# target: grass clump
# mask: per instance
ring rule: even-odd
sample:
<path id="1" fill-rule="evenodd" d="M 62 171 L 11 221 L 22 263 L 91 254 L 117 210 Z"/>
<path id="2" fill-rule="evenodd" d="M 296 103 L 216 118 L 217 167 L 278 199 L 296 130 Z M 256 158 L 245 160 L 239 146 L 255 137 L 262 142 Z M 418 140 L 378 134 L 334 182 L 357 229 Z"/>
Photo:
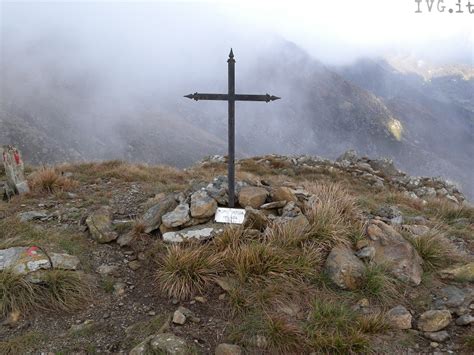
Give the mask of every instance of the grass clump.
<path id="1" fill-rule="evenodd" d="M 50 194 L 65 191 L 69 191 L 77 187 L 78 183 L 66 177 L 59 173 L 53 168 L 43 168 L 33 173 L 29 181 L 30 186 L 33 192 L 42 193 L 46 193 Z"/>
<path id="2" fill-rule="evenodd" d="M 29 332 L 22 335 L 14 337 L 10 339 L 6 340 L 0 340 L 0 354 L 5 355 L 12 355 L 25 354 L 35 346 L 43 337 L 42 335 L 36 332 Z"/>
<path id="3" fill-rule="evenodd" d="M 158 257 L 158 269 L 156 272 L 156 280 L 160 289 L 168 294 L 168 296 L 180 299 L 186 299 L 198 292 L 202 292 L 206 286 L 210 284 L 223 269 L 221 257 L 213 253 L 204 245 L 190 245 L 189 247 L 176 245 L 169 246 L 165 253 Z"/>
<path id="4" fill-rule="evenodd" d="M 453 224 L 456 220 L 461 219 L 466 219 L 470 224 L 474 223 L 474 208 L 463 205 L 459 205 L 445 199 L 438 199 L 430 199 L 425 207 L 425 211 L 430 215 L 449 225 Z"/>
<path id="5" fill-rule="evenodd" d="M 358 290 L 362 295 L 371 299 L 384 303 L 398 298 L 400 294 L 398 288 L 400 283 L 394 278 L 390 274 L 384 265 L 367 264 L 365 267 L 362 279 L 361 284 Z"/>
<path id="6" fill-rule="evenodd" d="M 463 338 L 463 349 L 471 352 L 474 351 L 474 335 L 468 335 Z"/>
<path id="7" fill-rule="evenodd" d="M 50 311 L 71 311 L 80 308 L 85 305 L 90 298 L 90 289 L 86 281 L 76 272 L 60 270 L 51 270 L 45 271 L 38 275 L 41 281 L 38 283 L 33 283 L 28 280 L 26 276 L 17 274 L 9 270 L 4 271 L 0 271 L 0 315 L 5 316 L 11 312 L 16 311 L 23 313 L 27 311 L 39 308 Z"/>
<path id="8" fill-rule="evenodd" d="M 256 347 L 267 350 L 271 353 L 278 353 L 282 354 L 289 353 L 297 353 L 303 349 L 305 344 L 303 331 L 296 325 L 281 317 L 275 315 L 258 312 L 246 314 L 239 323 L 231 328 L 229 335 L 229 340 L 251 347 Z"/>
<path id="9" fill-rule="evenodd" d="M 457 261 L 455 253 L 449 242 L 441 233 L 438 229 L 433 229 L 428 233 L 421 236 L 408 236 L 408 239 L 423 260 L 423 270 L 434 272 L 442 268 L 449 266 L 453 262 Z"/>
<path id="10" fill-rule="evenodd" d="M 339 354 L 344 354 L 356 352 L 367 352 L 369 349 L 369 343 L 367 338 L 361 330 L 357 316 L 348 306 L 343 303 L 337 303 L 333 301 L 325 302 L 318 300 L 313 303 L 305 327 L 306 333 L 310 347 L 317 352 Z"/>

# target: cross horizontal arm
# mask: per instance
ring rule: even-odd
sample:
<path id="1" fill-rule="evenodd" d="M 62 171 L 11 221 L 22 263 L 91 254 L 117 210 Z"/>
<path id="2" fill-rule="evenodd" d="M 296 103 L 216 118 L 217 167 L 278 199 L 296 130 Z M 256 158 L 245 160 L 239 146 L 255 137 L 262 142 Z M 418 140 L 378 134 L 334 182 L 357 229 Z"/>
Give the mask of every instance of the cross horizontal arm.
<path id="1" fill-rule="evenodd" d="M 262 101 L 267 102 L 274 101 L 280 99 L 280 97 L 275 96 L 267 94 L 263 95 L 241 94 L 237 94 L 233 96 L 235 101 Z M 193 94 L 185 95 L 184 97 L 198 101 L 199 100 L 218 100 L 229 101 L 229 95 L 225 94 L 198 93 L 197 92 Z"/>

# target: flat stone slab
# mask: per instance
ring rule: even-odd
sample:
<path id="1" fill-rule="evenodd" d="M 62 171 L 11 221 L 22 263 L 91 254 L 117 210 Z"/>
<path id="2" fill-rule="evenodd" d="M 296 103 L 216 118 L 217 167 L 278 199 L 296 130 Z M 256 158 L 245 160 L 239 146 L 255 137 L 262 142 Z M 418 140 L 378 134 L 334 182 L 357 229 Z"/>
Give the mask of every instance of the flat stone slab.
<path id="1" fill-rule="evenodd" d="M 192 227 L 188 228 L 178 231 L 167 232 L 163 234 L 163 241 L 171 243 L 180 243 L 184 241 L 193 239 L 198 240 L 206 240 L 212 238 L 214 235 L 223 230 L 222 227 L 211 224 L 207 225 L 203 225 L 196 227 Z"/>
<path id="2" fill-rule="evenodd" d="M 0 250 L 0 271 L 9 269 L 18 274 L 26 274 L 43 269 L 50 269 L 52 266 L 48 256 L 39 248 L 35 246 L 29 247 L 16 247 Z"/>

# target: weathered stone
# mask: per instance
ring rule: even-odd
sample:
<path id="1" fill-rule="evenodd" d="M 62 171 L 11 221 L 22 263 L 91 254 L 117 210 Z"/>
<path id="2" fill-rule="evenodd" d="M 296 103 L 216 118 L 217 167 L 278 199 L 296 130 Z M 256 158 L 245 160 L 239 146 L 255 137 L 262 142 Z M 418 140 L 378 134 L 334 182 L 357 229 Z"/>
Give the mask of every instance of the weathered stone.
<path id="1" fill-rule="evenodd" d="M 209 195 L 205 189 L 200 191 L 194 192 L 191 196 L 191 216 L 195 218 L 208 218 L 213 217 L 215 213 L 217 208 L 217 204 L 216 200 Z"/>
<path id="2" fill-rule="evenodd" d="M 99 266 L 96 271 L 100 274 L 103 275 L 108 275 L 113 273 L 117 271 L 118 270 L 118 266 L 117 265 L 113 265 L 103 264 Z"/>
<path id="3" fill-rule="evenodd" d="M 420 285 L 422 273 L 422 260 L 418 253 L 408 241 L 403 238 L 403 236 L 390 226 L 378 220 L 372 220 L 367 229 L 367 234 L 369 238 L 369 245 L 375 248 L 375 255 L 373 259 L 376 264 L 387 266 L 389 271 L 396 277 L 402 281 L 409 282 L 415 285 Z"/>
<path id="4" fill-rule="evenodd" d="M 250 207 L 246 207 L 245 210 L 246 211 L 245 218 L 243 224 L 244 228 L 251 228 L 256 229 L 262 231 L 267 227 L 268 223 L 268 218 L 262 211 L 254 209 L 255 208 Z"/>
<path id="5" fill-rule="evenodd" d="M 0 150 L 2 154 L 4 168 L 8 186 L 14 193 L 23 194 L 29 192 L 29 187 L 27 182 L 24 176 L 24 164 L 22 159 L 19 150 L 14 147 L 10 145 L 4 145 Z"/>
<path id="6" fill-rule="evenodd" d="M 452 285 L 448 285 L 437 292 L 438 299 L 434 302 L 437 307 L 447 307 L 452 308 L 461 306 L 464 302 L 466 298 L 466 295 L 463 290 L 462 290 L 457 287 Z"/>
<path id="7" fill-rule="evenodd" d="M 35 246 L 30 247 L 16 247 L 0 250 L 0 271 L 9 269 L 18 274 L 26 274 L 43 269 L 51 269 L 51 264 L 49 258 L 41 249 Z"/>
<path id="8" fill-rule="evenodd" d="M 18 215 L 21 222 L 26 222 L 34 220 L 43 219 L 48 217 L 48 215 L 43 211 L 27 211 L 29 212 L 25 212 L 21 213 Z"/>
<path id="9" fill-rule="evenodd" d="M 302 215 L 301 209 L 297 206 L 296 207 L 296 203 L 292 201 L 291 201 L 287 203 L 282 210 L 282 212 L 281 216 L 284 217 L 288 217 L 293 218 L 299 215 Z"/>
<path id="10" fill-rule="evenodd" d="M 215 178 L 214 178 L 213 182 L 209 184 L 206 188 L 206 190 L 210 196 L 216 200 L 220 205 L 227 205 L 228 203 L 228 193 L 227 195 L 228 186 L 227 177 L 225 176 L 219 176 Z"/>
<path id="11" fill-rule="evenodd" d="M 464 326 L 472 324 L 474 324 L 474 316 L 473 316 L 469 314 L 465 314 L 456 319 L 455 324 L 460 326 Z"/>
<path id="12" fill-rule="evenodd" d="M 119 236 L 116 241 L 121 247 L 129 246 L 133 241 L 134 239 L 134 234 L 133 232 L 129 232 Z"/>
<path id="13" fill-rule="evenodd" d="M 385 158 L 381 159 L 371 160 L 367 163 L 369 163 L 373 170 L 381 172 L 384 176 L 388 177 L 395 176 L 399 174 L 399 172 L 395 167 L 393 163 L 393 160 Z"/>
<path id="14" fill-rule="evenodd" d="M 238 197 L 239 203 L 242 207 L 246 207 L 259 208 L 263 204 L 264 204 L 268 195 L 268 191 L 265 188 L 252 186 L 248 186 L 242 188 L 239 193 Z"/>
<path id="15" fill-rule="evenodd" d="M 140 267 L 141 269 L 141 263 L 137 260 L 133 260 L 128 263 L 128 267 L 132 270 L 135 271 L 139 269 Z"/>
<path id="16" fill-rule="evenodd" d="M 403 229 L 404 229 L 413 234 L 417 236 L 421 236 L 429 232 L 430 230 L 430 228 L 426 226 L 422 225 L 403 225 Z"/>
<path id="17" fill-rule="evenodd" d="M 271 191 L 271 197 L 272 201 L 286 201 L 287 203 L 293 201 L 293 202 L 297 202 L 298 200 L 294 192 L 291 188 L 282 186 L 274 188 Z"/>
<path id="18" fill-rule="evenodd" d="M 199 240 L 206 240 L 212 238 L 215 234 L 219 233 L 222 229 L 218 228 L 213 225 L 209 226 L 210 225 L 203 225 L 196 227 L 191 227 L 178 231 L 168 232 L 163 234 L 163 241 L 173 243 L 179 243 L 188 240 L 192 239 Z"/>
<path id="19" fill-rule="evenodd" d="M 325 270 L 332 281 L 339 287 L 343 289 L 354 290 L 361 284 L 364 271 L 364 265 L 354 254 L 349 248 L 342 246 L 336 246 L 331 251 L 325 263 Z"/>
<path id="20" fill-rule="evenodd" d="M 114 293 L 116 296 L 120 296 L 124 294 L 125 294 L 126 286 L 127 285 L 123 282 L 117 282 L 113 285 Z"/>
<path id="21" fill-rule="evenodd" d="M 376 252 L 374 247 L 368 246 L 361 249 L 356 252 L 356 256 L 361 259 L 373 260 L 372 259 L 374 258 Z"/>
<path id="22" fill-rule="evenodd" d="M 162 216 L 168 212 L 173 210 L 178 204 L 175 199 L 171 194 L 162 198 L 155 204 L 146 211 L 142 218 L 142 220 L 145 226 L 145 233 L 150 233 L 160 227 L 162 220 Z"/>
<path id="23" fill-rule="evenodd" d="M 190 221 L 189 208 L 189 204 L 180 204 L 172 211 L 167 213 L 162 216 L 162 222 L 166 227 L 170 228 L 174 228 L 182 226 Z"/>
<path id="24" fill-rule="evenodd" d="M 404 306 L 400 305 L 393 308 L 388 311 L 386 316 L 390 326 L 396 329 L 410 329 L 412 326 L 412 315 Z"/>
<path id="25" fill-rule="evenodd" d="M 173 320 L 172 318 L 173 323 L 181 325 L 185 324 L 186 320 L 186 315 L 179 309 L 175 311 L 173 315 Z"/>
<path id="26" fill-rule="evenodd" d="M 194 352 L 191 346 L 187 344 L 185 340 L 171 333 L 158 333 L 160 334 L 153 335 L 147 338 L 141 343 L 139 344 L 130 351 L 129 355 L 144 355 L 152 353 L 154 354 L 181 355 L 186 355 Z"/>
<path id="27" fill-rule="evenodd" d="M 336 159 L 336 162 L 341 162 L 346 161 L 352 163 L 356 163 L 359 159 L 359 157 L 356 151 L 351 149 L 352 150 L 348 150 L 341 155 Z"/>
<path id="28" fill-rule="evenodd" d="M 215 355 L 240 355 L 242 354 L 242 350 L 240 346 L 232 344 L 221 343 L 216 347 L 215 351 Z"/>
<path id="29" fill-rule="evenodd" d="M 425 332 L 436 332 L 443 329 L 449 325 L 452 319 L 451 314 L 448 310 L 430 310 L 423 313 L 420 317 L 418 321 L 418 329 L 419 329 Z"/>
<path id="30" fill-rule="evenodd" d="M 474 262 L 471 262 L 464 265 L 454 267 L 442 270 L 440 273 L 443 278 L 447 278 L 452 279 L 465 281 L 474 282 Z"/>
<path id="31" fill-rule="evenodd" d="M 229 277 L 219 277 L 215 279 L 215 282 L 225 291 L 230 292 L 234 290 L 238 287 L 238 284 L 237 280 L 234 279 Z"/>
<path id="32" fill-rule="evenodd" d="M 76 256 L 71 255 L 63 253 L 50 253 L 48 254 L 52 264 L 52 267 L 56 269 L 71 270 L 77 270 L 80 264 L 80 259 Z"/>
<path id="33" fill-rule="evenodd" d="M 374 214 L 388 219 L 392 219 L 403 215 L 397 206 L 389 205 L 382 205 Z"/>
<path id="34" fill-rule="evenodd" d="M 286 201 L 274 201 L 276 202 L 272 202 L 266 203 L 260 206 L 260 209 L 266 209 L 264 210 L 271 209 L 276 209 L 284 207 L 286 205 Z"/>
<path id="35" fill-rule="evenodd" d="M 118 237 L 117 233 L 113 230 L 112 223 L 112 213 L 110 207 L 104 206 L 94 212 L 86 219 L 86 223 L 89 229 L 90 234 L 97 242 L 102 243 L 107 243 L 114 240 Z"/>
<path id="36" fill-rule="evenodd" d="M 440 331 L 438 332 L 428 332 L 424 333 L 424 335 L 427 339 L 440 343 L 445 341 L 448 340 L 450 336 L 449 335 L 447 331 Z"/>

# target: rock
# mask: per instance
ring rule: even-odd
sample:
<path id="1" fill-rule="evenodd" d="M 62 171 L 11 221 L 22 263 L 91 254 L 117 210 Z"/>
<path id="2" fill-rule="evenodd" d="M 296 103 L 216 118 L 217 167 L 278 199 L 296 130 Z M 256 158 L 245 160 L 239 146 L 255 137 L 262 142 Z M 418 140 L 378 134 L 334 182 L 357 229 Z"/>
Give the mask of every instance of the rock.
<path id="1" fill-rule="evenodd" d="M 238 285 L 237 279 L 236 281 L 235 279 L 228 277 L 217 277 L 215 280 L 216 283 L 225 291 L 230 292 L 237 289 Z"/>
<path id="2" fill-rule="evenodd" d="M 351 149 L 352 150 L 348 150 L 341 155 L 336 159 L 336 162 L 341 162 L 346 161 L 350 163 L 357 163 L 357 162 L 359 159 L 358 155 L 356 151 Z"/>
<path id="3" fill-rule="evenodd" d="M 48 217 L 48 215 L 43 211 L 28 211 L 30 212 L 25 212 L 21 213 L 18 215 L 20 220 L 20 222 L 26 222 L 34 220 L 44 219 Z"/>
<path id="4" fill-rule="evenodd" d="M 239 203 L 242 207 L 246 207 L 259 208 L 263 204 L 264 204 L 268 195 L 268 191 L 265 188 L 252 186 L 248 186 L 242 188 L 239 193 L 238 197 Z"/>
<path id="5" fill-rule="evenodd" d="M 209 184 L 206 188 L 207 193 L 221 205 L 227 205 L 228 203 L 228 193 L 227 195 L 228 186 L 227 177 L 225 176 L 219 176 L 215 178 L 214 178 L 213 182 Z"/>
<path id="6" fill-rule="evenodd" d="M 191 196 L 191 216 L 195 218 L 208 218 L 213 217 L 215 213 L 217 208 L 217 204 L 216 200 L 209 195 L 205 189 L 200 191 L 194 192 Z"/>
<path id="7" fill-rule="evenodd" d="M 418 329 L 425 332 L 436 332 L 443 329 L 449 325 L 452 319 L 451 314 L 448 310 L 430 310 L 423 313 L 420 317 L 418 321 Z"/>
<path id="8" fill-rule="evenodd" d="M 116 241 L 121 247 L 125 247 L 130 245 L 133 242 L 134 238 L 134 234 L 133 232 L 129 232 L 119 236 Z"/>
<path id="9" fill-rule="evenodd" d="M 245 216 L 243 224 L 244 228 L 248 229 L 251 228 L 256 229 L 260 231 L 263 231 L 267 226 L 269 222 L 268 218 L 262 211 L 254 209 L 255 208 L 250 207 L 246 207 L 245 210 Z"/>
<path id="10" fill-rule="evenodd" d="M 331 251 L 325 263 L 325 270 L 332 281 L 339 287 L 343 289 L 353 290 L 357 289 L 360 284 L 361 283 L 365 267 L 363 263 L 355 256 L 351 249 L 343 246 L 336 246 Z"/>
<path id="11" fill-rule="evenodd" d="M 401 216 L 403 215 L 397 206 L 389 205 L 382 205 L 374 214 L 384 218 L 391 219 Z"/>
<path id="12" fill-rule="evenodd" d="M 179 231 L 175 231 L 169 232 L 163 234 L 163 241 L 171 243 L 179 243 L 188 240 L 192 239 L 199 240 L 206 240 L 211 238 L 222 230 L 221 228 L 218 228 L 213 225 L 209 226 L 210 225 L 203 225 L 196 227 L 190 227 Z"/>
<path id="13" fill-rule="evenodd" d="M 200 296 L 196 296 L 194 299 L 198 302 L 203 304 L 207 302 L 207 299 L 204 297 Z"/>
<path id="14" fill-rule="evenodd" d="M 190 209 L 188 204 L 180 204 L 172 211 L 167 213 L 162 216 L 162 222 L 166 227 L 170 228 L 174 228 L 182 226 L 190 221 L 190 217 L 189 213 Z"/>
<path id="15" fill-rule="evenodd" d="M 141 263 L 137 260 L 133 260 L 128 263 L 128 267 L 132 270 L 135 271 L 139 269 L 140 267 L 141 269 Z"/>
<path id="16" fill-rule="evenodd" d="M 126 286 L 127 285 L 123 282 L 118 282 L 113 285 L 114 293 L 116 296 L 120 296 L 124 294 L 125 294 Z"/>
<path id="17" fill-rule="evenodd" d="M 445 341 L 448 340 L 450 336 L 449 335 L 447 331 L 440 331 L 438 332 L 428 332 L 424 333 L 424 335 L 427 339 L 440 343 Z"/>
<path id="18" fill-rule="evenodd" d="M 444 307 L 444 306 L 452 308 L 461 306 L 464 302 L 466 298 L 464 291 L 455 286 L 450 285 L 441 289 L 437 294 L 438 298 L 435 302 L 436 307 Z"/>
<path id="19" fill-rule="evenodd" d="M 186 320 L 186 315 L 179 309 L 175 311 L 173 315 L 173 320 L 172 318 L 173 323 L 181 325 L 185 324 Z"/>
<path id="20" fill-rule="evenodd" d="M 259 348 L 264 349 L 268 347 L 268 341 L 266 337 L 262 335 L 256 335 L 252 337 L 251 336 L 250 343 L 251 344 Z"/>
<path id="21" fill-rule="evenodd" d="M 103 275 L 108 275 L 113 273 L 118 270 L 118 266 L 117 265 L 113 265 L 103 264 L 99 266 L 96 271 L 100 274 Z"/>
<path id="22" fill-rule="evenodd" d="M 94 240 L 100 243 L 107 243 L 117 239 L 118 235 L 113 229 L 112 224 L 112 215 L 110 207 L 104 206 L 94 212 L 86 219 L 86 223 L 89 229 L 90 233 Z"/>
<path id="23" fill-rule="evenodd" d="M 422 236 L 429 232 L 430 230 L 430 228 L 426 226 L 422 225 L 403 225 L 403 229 L 404 229 L 414 235 L 418 236 Z"/>
<path id="24" fill-rule="evenodd" d="M 158 333 L 160 334 L 153 335 L 147 338 L 130 351 L 129 355 L 163 354 L 172 355 L 185 355 L 194 353 L 192 347 L 187 344 L 185 340 L 171 333 Z"/>
<path id="25" fill-rule="evenodd" d="M 456 319 L 455 324 L 460 326 L 464 326 L 469 325 L 474 323 L 474 316 L 473 316 L 469 314 L 465 314 Z"/>
<path id="26" fill-rule="evenodd" d="M 271 197 L 272 201 L 279 201 L 294 202 L 298 202 L 298 200 L 292 189 L 288 187 L 281 186 L 279 187 L 273 188 L 271 191 Z"/>
<path id="27" fill-rule="evenodd" d="M 71 255 L 63 253 L 49 253 L 49 257 L 51 261 L 52 265 L 52 267 L 56 269 L 71 270 L 77 270 L 80 264 L 80 259 L 76 256 Z"/>
<path id="28" fill-rule="evenodd" d="M 374 247 L 368 246 L 361 249 L 356 252 L 356 256 L 361 259 L 364 259 L 371 260 L 374 258 L 375 254 L 376 251 Z"/>
<path id="29" fill-rule="evenodd" d="M 240 346 L 232 344 L 222 343 L 216 347 L 215 351 L 215 355 L 240 355 L 242 354 L 242 350 Z"/>
<path id="30" fill-rule="evenodd" d="M 0 250 L 0 271 L 9 269 L 18 274 L 26 274 L 43 269 L 51 269 L 51 264 L 49 258 L 41 249 L 35 246 L 29 247 L 16 247 Z"/>
<path id="31" fill-rule="evenodd" d="M 142 220 L 145 226 L 145 233 L 150 233 L 160 227 L 162 220 L 162 216 L 168 212 L 173 210 L 177 205 L 176 201 L 172 195 L 168 195 L 160 199 L 158 202 L 148 209 L 142 217 Z"/>
<path id="32" fill-rule="evenodd" d="M 378 171 L 384 175 L 386 177 L 390 177 L 399 175 L 399 171 L 395 168 L 393 161 L 393 160 L 385 158 L 383 159 L 369 160 L 369 164 L 372 168 L 373 170 Z"/>
<path id="33" fill-rule="evenodd" d="M 387 313 L 387 321 L 389 322 L 390 326 L 396 329 L 410 329 L 412 326 L 412 315 L 404 306 L 400 305 L 390 309 Z"/>
<path id="34" fill-rule="evenodd" d="M 260 209 L 268 210 L 273 209 L 277 209 L 282 208 L 286 205 L 286 201 L 276 201 L 274 202 L 266 203 L 260 206 Z"/>
<path id="35" fill-rule="evenodd" d="M 471 262 L 464 265 L 454 267 L 445 269 L 440 272 L 441 277 L 446 278 L 464 281 L 474 282 L 474 262 Z"/>
<path id="36" fill-rule="evenodd" d="M 389 271 L 397 278 L 405 282 L 409 282 L 415 285 L 420 285 L 422 273 L 422 260 L 418 253 L 408 241 L 403 238 L 403 236 L 390 226 L 379 220 L 372 220 L 367 229 L 367 234 L 369 238 L 369 245 L 375 248 L 375 255 L 373 259 L 376 264 L 387 266 Z"/>
<path id="37" fill-rule="evenodd" d="M 20 151 L 16 148 L 10 145 L 4 145 L 0 150 L 2 154 L 4 168 L 7 181 L 7 185 L 9 189 L 15 193 L 21 194 L 28 193 L 30 190 L 27 182 L 24 176 L 24 164 L 21 155 Z"/>
<path id="38" fill-rule="evenodd" d="M 297 206 L 296 207 L 296 203 L 292 201 L 291 201 L 287 203 L 282 210 L 282 212 L 281 216 L 283 217 L 287 217 L 292 218 L 302 215 L 301 209 Z"/>
<path id="39" fill-rule="evenodd" d="M 86 331 L 89 329 L 93 329 L 96 325 L 96 324 L 93 320 L 89 319 L 79 324 L 74 324 L 70 327 L 69 331 L 73 333 L 78 333 Z"/>

